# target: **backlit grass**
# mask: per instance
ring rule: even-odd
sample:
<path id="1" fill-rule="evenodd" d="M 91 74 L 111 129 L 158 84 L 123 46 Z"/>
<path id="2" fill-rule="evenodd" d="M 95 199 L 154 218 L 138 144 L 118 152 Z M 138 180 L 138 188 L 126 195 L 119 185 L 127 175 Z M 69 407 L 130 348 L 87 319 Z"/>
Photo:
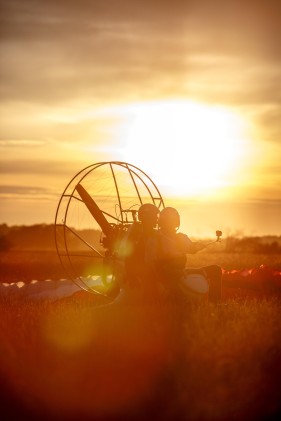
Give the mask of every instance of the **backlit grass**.
<path id="1" fill-rule="evenodd" d="M 52 303 L 19 302 L 6 299 L 1 305 L 0 329 L 2 389 L 2 411 L 19 419 L 59 419 L 68 420 L 141 419 L 217 420 L 261 420 L 276 416 L 281 409 L 281 317 L 280 303 L 277 299 L 242 301 L 229 301 L 217 307 L 206 304 L 191 306 L 175 306 L 175 304 L 113 307 L 99 307 L 94 296 L 81 292 L 72 297 Z"/>
<path id="2" fill-rule="evenodd" d="M 274 419 L 281 413 L 281 319 L 280 301 L 277 297 L 254 299 L 241 298 L 234 300 L 225 300 L 219 307 L 209 304 L 187 305 L 171 303 L 152 303 L 141 306 L 101 306 L 103 299 L 81 291 L 71 297 L 52 302 L 47 301 L 35 302 L 17 299 L 14 295 L 0 297 L 1 312 L 0 323 L 0 385 L 1 413 L 4 419 L 35 420 L 39 419 L 66 420 L 139 420 L 150 419 L 161 420 L 255 420 Z M 1 253 L 1 282 L 11 282 L 65 278 L 55 253 L 11 252 Z M 188 257 L 188 266 L 200 266 L 217 263 L 227 270 L 258 267 L 262 264 L 281 269 L 280 255 L 217 253 L 203 253 Z"/>

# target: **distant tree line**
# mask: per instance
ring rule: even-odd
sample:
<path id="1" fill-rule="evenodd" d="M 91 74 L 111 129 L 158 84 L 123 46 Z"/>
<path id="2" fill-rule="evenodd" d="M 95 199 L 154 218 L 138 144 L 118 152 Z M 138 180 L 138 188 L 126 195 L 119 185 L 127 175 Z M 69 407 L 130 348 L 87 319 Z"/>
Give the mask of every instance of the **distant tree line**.
<path id="1" fill-rule="evenodd" d="M 52 224 L 40 224 L 29 226 L 9 226 L 6 224 L 0 224 L 0 251 L 17 250 L 56 250 L 55 241 L 55 226 Z M 83 230 L 83 237 L 90 239 L 92 244 L 98 247 L 100 243 L 100 231 L 96 230 Z"/>
<path id="2" fill-rule="evenodd" d="M 263 237 L 246 237 L 240 238 L 230 237 L 226 238 L 225 243 L 225 252 L 234 253 L 245 253 L 268 254 L 277 254 L 281 253 L 281 236 L 265 236 Z"/>
<path id="3" fill-rule="evenodd" d="M 0 224 L 0 251 L 17 250 L 55 250 L 55 226 L 52 224 L 40 224 L 29 226 L 9 226 L 6 224 Z M 223 240 L 224 248 L 224 252 L 231 253 L 246 253 L 269 254 L 276 254 L 281 253 L 281 236 L 247 237 L 238 238 L 230 236 Z M 100 238 L 101 234 L 99 230 L 82 230 L 79 232 L 83 233 L 83 238 L 95 247 L 100 249 Z M 68 237 L 68 241 L 72 242 L 72 245 L 78 244 L 76 237 L 71 234 Z M 209 252 L 215 252 L 218 250 L 214 249 Z"/>

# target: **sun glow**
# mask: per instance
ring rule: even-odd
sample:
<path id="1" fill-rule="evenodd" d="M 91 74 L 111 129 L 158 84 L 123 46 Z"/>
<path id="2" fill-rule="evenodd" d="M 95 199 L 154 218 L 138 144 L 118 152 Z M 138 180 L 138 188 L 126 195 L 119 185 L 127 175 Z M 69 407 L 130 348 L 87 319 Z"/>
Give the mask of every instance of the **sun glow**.
<path id="1" fill-rule="evenodd" d="M 242 117 L 226 108 L 200 104 L 186 101 L 169 101 L 164 102 L 136 104 L 120 108 L 121 122 L 118 132 L 118 136 L 122 149 L 122 159 L 139 166 L 148 172 L 165 193 L 174 196 L 194 196 L 210 194 L 218 194 L 219 189 L 234 184 L 248 151 L 248 143 L 244 133 L 245 127 Z"/>

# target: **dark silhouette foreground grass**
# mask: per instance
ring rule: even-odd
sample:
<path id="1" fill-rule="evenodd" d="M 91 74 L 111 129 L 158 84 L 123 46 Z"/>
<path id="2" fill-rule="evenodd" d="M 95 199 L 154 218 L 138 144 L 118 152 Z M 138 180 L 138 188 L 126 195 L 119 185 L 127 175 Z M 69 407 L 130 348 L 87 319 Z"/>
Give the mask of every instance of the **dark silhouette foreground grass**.
<path id="1" fill-rule="evenodd" d="M 276 299 L 241 301 L 229 301 L 219 306 L 204 304 L 180 306 L 170 303 L 140 306 L 100 307 L 91 295 L 81 292 L 72 297 L 52 303 L 45 301 L 40 303 L 6 300 L 1 302 L 2 313 L 0 321 L 1 366 L 1 411 L 7 419 L 98 420 L 141 420 L 145 419 L 168 420 L 254 420 L 273 419 L 281 412 L 281 313 L 280 302 Z"/>

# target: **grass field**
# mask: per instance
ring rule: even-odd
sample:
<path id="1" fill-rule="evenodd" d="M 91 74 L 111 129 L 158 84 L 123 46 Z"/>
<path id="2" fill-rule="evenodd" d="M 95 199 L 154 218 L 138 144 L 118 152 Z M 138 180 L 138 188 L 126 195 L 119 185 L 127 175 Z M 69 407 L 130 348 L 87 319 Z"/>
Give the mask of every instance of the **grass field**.
<path id="1" fill-rule="evenodd" d="M 96 297 L 81 291 L 72 296 L 52 303 L 47 301 L 37 302 L 21 301 L 14 298 L 1 298 L 0 341 L 1 419 L 38 420 L 136 420 L 152 419 L 159 420 L 240 420 L 274 420 L 281 414 L 281 306 L 278 298 L 228 300 L 217 306 L 206 304 L 176 306 L 172 303 L 140 306 L 102 307 Z M 18 254 L 1 256 L 2 274 L 6 281 L 59 278 L 64 277 L 53 256 L 49 255 L 46 263 L 38 255 Z M 203 253 L 194 257 L 190 265 L 199 266 L 203 264 L 217 263 L 226 269 L 257 267 L 261 264 L 279 265 L 279 256 L 209 254 Z"/>
<path id="2" fill-rule="evenodd" d="M 56 251 L 45 251 L 12 250 L 0 253 L 0 268 L 1 266 L 0 282 L 29 282 L 32 280 L 58 279 L 65 278 L 66 275 L 62 268 L 58 257 Z M 281 270 L 281 254 L 275 254 L 241 253 L 211 252 L 201 252 L 194 255 L 188 255 L 188 266 L 195 267 L 217 264 L 226 270 L 250 268 L 258 267 L 263 264 L 267 266 L 274 267 Z"/>

